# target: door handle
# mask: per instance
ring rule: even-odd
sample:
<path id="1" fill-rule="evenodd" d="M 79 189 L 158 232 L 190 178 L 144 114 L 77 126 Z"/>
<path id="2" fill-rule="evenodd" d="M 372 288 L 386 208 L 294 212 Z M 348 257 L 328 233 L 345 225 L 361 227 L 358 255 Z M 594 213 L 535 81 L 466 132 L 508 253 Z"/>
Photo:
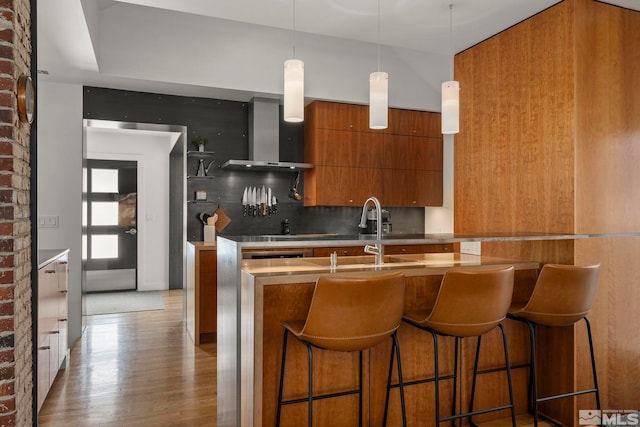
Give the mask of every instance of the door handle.
<path id="1" fill-rule="evenodd" d="M 135 228 L 130 228 L 129 230 L 125 231 L 126 234 L 135 235 L 137 234 L 137 229 Z"/>

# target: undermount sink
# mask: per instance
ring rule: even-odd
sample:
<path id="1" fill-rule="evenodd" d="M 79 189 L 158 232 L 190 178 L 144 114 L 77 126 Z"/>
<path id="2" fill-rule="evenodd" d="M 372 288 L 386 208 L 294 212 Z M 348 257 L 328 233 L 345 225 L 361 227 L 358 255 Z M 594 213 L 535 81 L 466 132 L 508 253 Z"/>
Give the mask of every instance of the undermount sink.
<path id="1" fill-rule="evenodd" d="M 375 264 L 375 255 L 364 255 L 362 256 L 339 256 L 337 262 L 338 266 L 352 265 Z M 320 257 L 318 258 L 305 258 L 304 260 L 311 263 L 322 266 L 331 266 L 331 261 L 329 257 Z M 383 261 L 387 262 L 390 260 L 390 256 L 385 256 Z"/>
<path id="2" fill-rule="evenodd" d="M 286 238 L 284 239 L 290 238 L 292 239 L 297 238 L 301 238 L 322 237 L 335 236 L 338 234 L 334 233 L 305 233 L 301 234 L 282 234 L 268 235 L 264 235 L 261 237 L 274 238 Z"/>

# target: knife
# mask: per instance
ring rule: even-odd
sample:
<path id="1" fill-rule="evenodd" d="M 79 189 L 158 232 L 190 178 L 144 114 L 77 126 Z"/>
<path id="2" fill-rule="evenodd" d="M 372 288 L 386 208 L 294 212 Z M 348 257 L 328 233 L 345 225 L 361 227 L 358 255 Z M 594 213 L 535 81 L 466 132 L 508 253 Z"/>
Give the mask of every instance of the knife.
<path id="1" fill-rule="evenodd" d="M 248 216 L 252 216 L 253 209 L 252 204 L 253 198 L 252 191 L 252 187 L 249 187 L 248 190 L 248 197 L 247 202 L 248 206 L 247 208 L 248 212 Z"/>
<path id="2" fill-rule="evenodd" d="M 257 205 L 258 201 L 257 196 L 257 188 L 255 187 L 253 187 L 252 196 L 253 214 L 254 218 L 256 216 L 258 207 Z"/>
<path id="3" fill-rule="evenodd" d="M 257 188 L 257 194 L 256 203 L 257 215 L 260 216 L 261 216 L 262 211 L 261 208 L 261 192 L 260 188 Z"/>
<path id="4" fill-rule="evenodd" d="M 271 192 L 272 194 L 271 188 L 268 188 L 267 193 L 267 206 L 268 216 L 270 217 L 272 213 L 272 197 Z"/>
<path id="5" fill-rule="evenodd" d="M 274 214 L 277 213 L 277 199 L 274 195 L 272 201 L 273 208 L 273 212 Z"/>
<path id="6" fill-rule="evenodd" d="M 245 187 L 244 190 L 242 198 L 242 202 L 243 216 L 246 216 L 247 212 L 247 187 Z"/>
<path id="7" fill-rule="evenodd" d="M 261 200 L 262 216 L 266 216 L 267 214 L 266 210 L 267 206 L 267 195 L 266 190 L 264 185 L 262 186 L 261 195 Z"/>

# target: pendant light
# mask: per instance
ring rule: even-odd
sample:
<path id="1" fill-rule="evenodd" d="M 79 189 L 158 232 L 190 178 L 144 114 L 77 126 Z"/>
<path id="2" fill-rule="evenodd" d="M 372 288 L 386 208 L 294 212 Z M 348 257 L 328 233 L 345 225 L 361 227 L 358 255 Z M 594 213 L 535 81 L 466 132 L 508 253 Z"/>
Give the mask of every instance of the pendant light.
<path id="1" fill-rule="evenodd" d="M 454 54 L 452 28 L 452 13 L 453 5 L 449 4 L 450 14 L 450 47 L 451 53 L 450 76 L 450 80 L 442 83 L 441 123 L 442 134 L 457 134 L 459 131 L 459 82 L 453 80 L 453 74 Z"/>
<path id="2" fill-rule="evenodd" d="M 296 30 L 295 23 L 296 16 L 295 5 L 295 0 L 293 0 L 293 58 L 284 61 L 284 120 L 287 122 L 302 122 L 304 119 L 304 61 L 295 58 L 295 34 Z"/>
<path id="3" fill-rule="evenodd" d="M 378 0 L 378 43 L 377 47 L 378 65 L 378 71 L 370 74 L 370 84 L 369 125 L 370 129 L 384 129 L 388 127 L 388 73 L 380 71 L 380 0 Z"/>

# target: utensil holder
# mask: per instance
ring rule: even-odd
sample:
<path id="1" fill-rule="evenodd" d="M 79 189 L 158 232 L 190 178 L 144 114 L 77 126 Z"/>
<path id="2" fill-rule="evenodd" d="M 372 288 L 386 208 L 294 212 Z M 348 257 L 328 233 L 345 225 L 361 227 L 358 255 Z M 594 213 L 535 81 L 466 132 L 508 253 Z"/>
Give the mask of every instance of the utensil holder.
<path id="1" fill-rule="evenodd" d="M 216 240 L 216 229 L 214 225 L 204 225 L 204 242 L 215 242 Z"/>

